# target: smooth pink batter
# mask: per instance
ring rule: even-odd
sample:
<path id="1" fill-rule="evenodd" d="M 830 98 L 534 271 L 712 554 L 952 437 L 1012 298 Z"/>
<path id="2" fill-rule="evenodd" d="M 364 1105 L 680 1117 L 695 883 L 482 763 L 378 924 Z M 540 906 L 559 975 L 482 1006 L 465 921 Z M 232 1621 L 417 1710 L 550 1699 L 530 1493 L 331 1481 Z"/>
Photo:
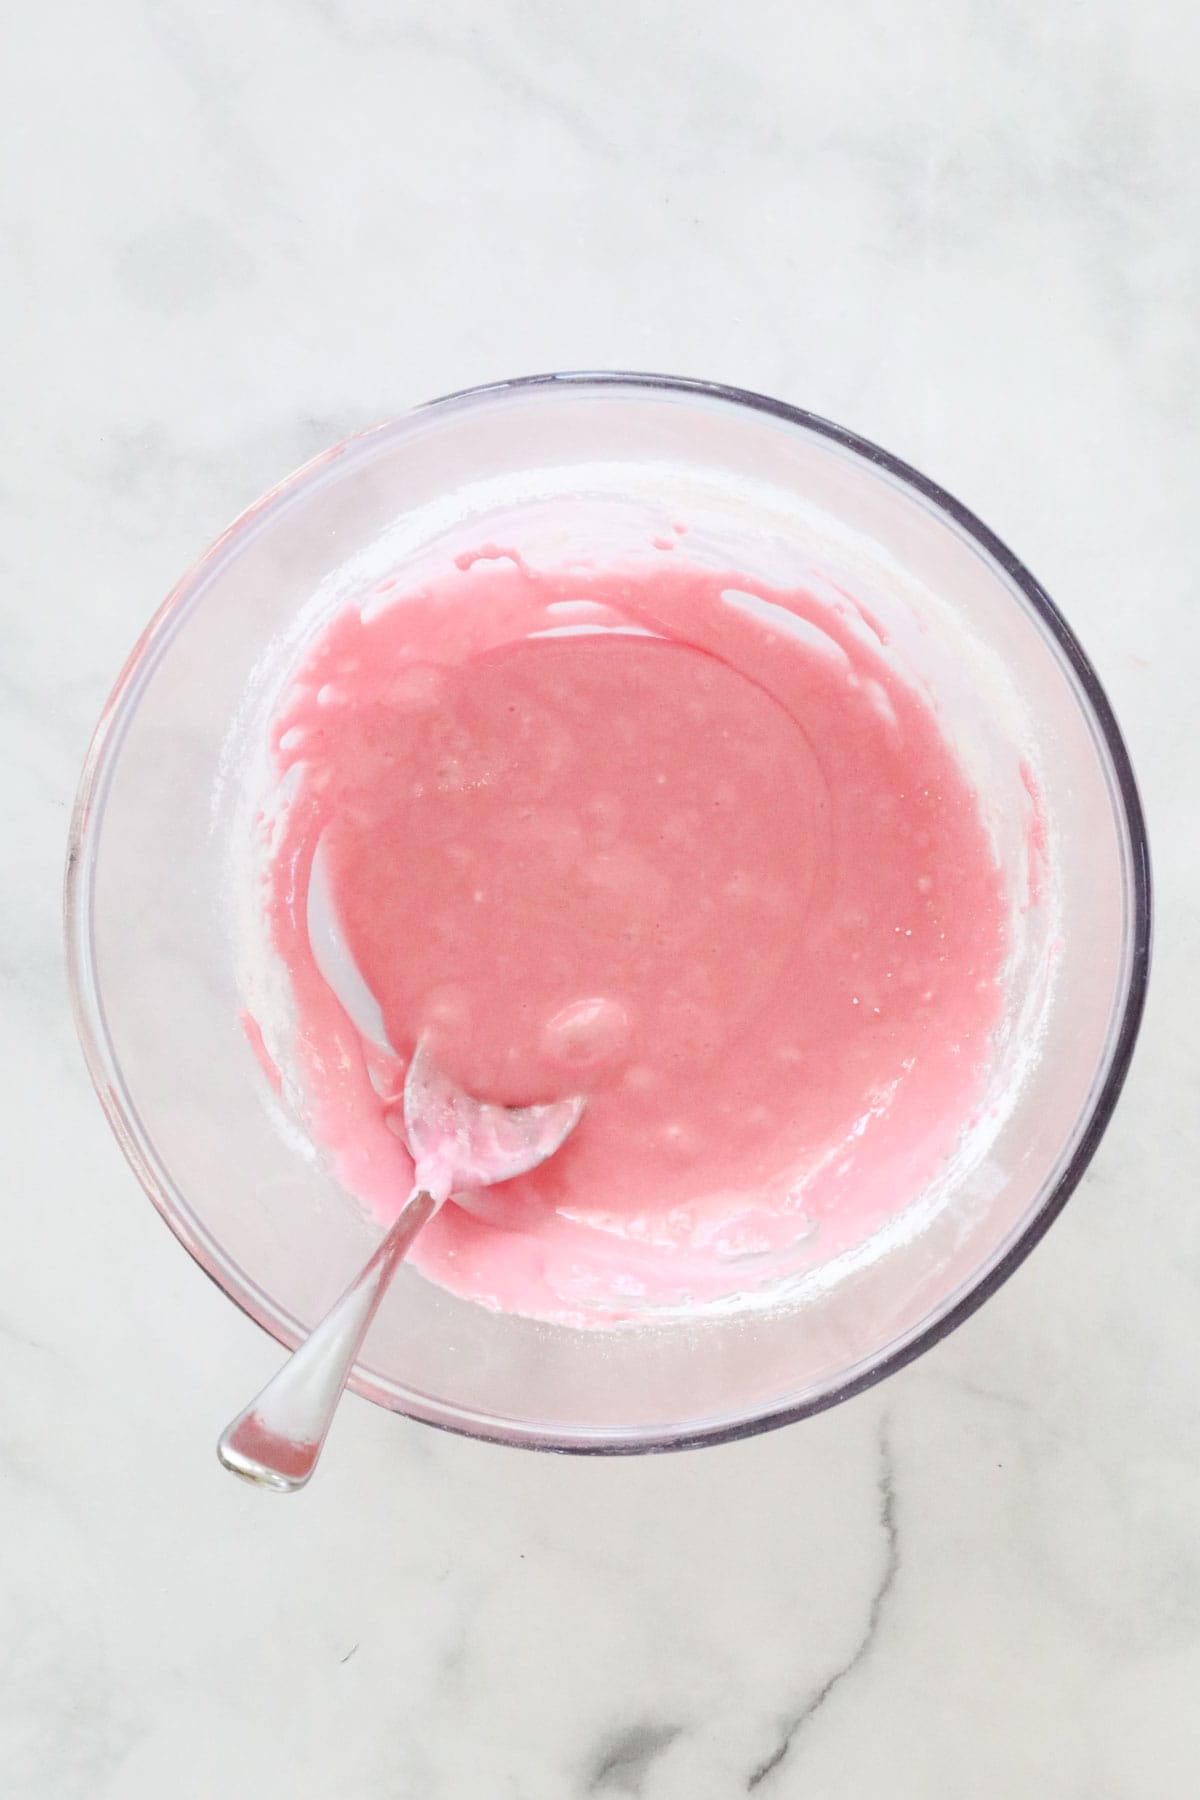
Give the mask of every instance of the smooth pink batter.
<path id="1" fill-rule="evenodd" d="M 386 1219 L 408 1191 L 412 1167 L 398 1134 L 404 1067 L 422 1032 L 449 1073 L 481 1097 L 519 1103 L 584 1091 L 589 1104 L 575 1135 L 544 1168 L 496 1192 L 495 1224 L 450 1204 L 424 1232 L 414 1260 L 437 1281 L 490 1305 L 585 1322 L 761 1289 L 861 1241 L 921 1190 L 956 1143 L 978 1097 L 1000 1000 L 1004 908 L 999 874 L 973 797 L 926 704 L 890 670 L 878 630 L 855 610 L 664 557 L 615 572 L 534 573 L 514 554 L 489 547 L 417 591 L 394 590 L 340 614 L 314 645 L 275 725 L 279 771 L 294 782 L 268 874 L 272 941 L 290 971 L 297 1008 L 297 1074 L 311 1125 L 344 1181 Z M 310 931 L 310 885 L 318 844 L 321 878 L 346 947 L 383 1017 L 371 1041 L 321 972 Z"/>

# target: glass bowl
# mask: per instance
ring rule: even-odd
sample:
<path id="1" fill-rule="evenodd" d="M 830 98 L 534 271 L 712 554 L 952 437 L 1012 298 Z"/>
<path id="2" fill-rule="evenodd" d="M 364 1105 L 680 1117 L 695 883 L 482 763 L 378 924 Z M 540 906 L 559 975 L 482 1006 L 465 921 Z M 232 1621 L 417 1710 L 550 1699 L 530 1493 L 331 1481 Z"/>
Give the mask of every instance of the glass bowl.
<path id="1" fill-rule="evenodd" d="M 584 1330 L 495 1313 L 401 1271 L 350 1385 L 375 1402 L 432 1424 L 520 1446 L 625 1453 L 717 1442 L 801 1418 L 863 1389 L 941 1338 L 993 1292 L 1040 1238 L 1080 1180 L 1115 1106 L 1139 1027 L 1149 966 L 1150 892 L 1145 826 L 1127 753 L 1097 677 L 1053 603 L 1007 548 L 958 502 L 896 458 L 830 423 L 757 394 L 647 374 L 585 373 L 526 378 L 453 395 L 340 444 L 290 477 L 237 520 L 175 588 L 135 648 L 102 715 L 84 770 L 70 836 L 66 893 L 68 959 L 77 1021 L 91 1073 L 114 1132 L 147 1193 L 183 1245 L 232 1300 L 283 1344 L 294 1347 L 365 1258 L 379 1229 L 338 1183 L 263 1075 L 243 1029 L 245 924 L 253 893 L 235 867 L 270 703 L 306 640 L 331 611 L 387 570 L 413 570 L 485 541 L 517 542 L 529 556 L 634 553 L 682 519 L 690 556 L 784 585 L 805 581 L 869 607 L 899 671 L 924 688 L 977 790 L 1009 895 L 1011 949 L 992 1079 L 970 1144 L 904 1212 L 913 1228 L 800 1281 L 770 1303 Z"/>

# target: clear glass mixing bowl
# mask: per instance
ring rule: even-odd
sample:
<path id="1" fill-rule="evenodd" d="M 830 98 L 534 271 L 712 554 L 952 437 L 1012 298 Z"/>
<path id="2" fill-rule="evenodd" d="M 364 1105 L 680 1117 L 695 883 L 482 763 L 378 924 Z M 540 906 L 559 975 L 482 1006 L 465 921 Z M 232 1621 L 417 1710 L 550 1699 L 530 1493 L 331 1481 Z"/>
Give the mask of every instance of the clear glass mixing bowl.
<path id="1" fill-rule="evenodd" d="M 66 893 L 68 956 L 79 1029 L 99 1097 L 131 1166 L 181 1243 L 242 1309 L 289 1348 L 311 1327 L 366 1256 L 378 1229 L 336 1183 L 258 1069 L 241 1023 L 245 906 L 234 859 L 271 699 L 306 638 L 336 606 L 390 569 L 414 570 L 482 541 L 516 542 L 532 557 L 643 553 L 655 533 L 688 522 L 687 554 L 778 583 L 846 591 L 871 611 L 898 669 L 926 690 L 977 788 L 1009 892 L 1013 950 L 983 1134 L 942 1173 L 937 1194 L 911 1197 L 920 1228 L 760 1308 L 584 1331 L 489 1312 L 403 1270 L 379 1316 L 351 1385 L 373 1401 L 434 1424 L 509 1443 L 557 1450 L 629 1452 L 716 1442 L 812 1414 L 900 1367 L 970 1314 L 1036 1244 L 1079 1181 L 1112 1112 L 1133 1049 L 1147 982 L 1151 899 L 1144 824 L 1128 757 L 1098 679 L 1048 596 L 998 539 L 954 499 L 895 458 L 830 423 L 760 396 L 682 379 L 607 373 L 536 377 L 453 395 L 339 445 L 285 481 L 235 522 L 176 587 L 136 647 L 103 713 L 84 771 L 71 832 Z"/>

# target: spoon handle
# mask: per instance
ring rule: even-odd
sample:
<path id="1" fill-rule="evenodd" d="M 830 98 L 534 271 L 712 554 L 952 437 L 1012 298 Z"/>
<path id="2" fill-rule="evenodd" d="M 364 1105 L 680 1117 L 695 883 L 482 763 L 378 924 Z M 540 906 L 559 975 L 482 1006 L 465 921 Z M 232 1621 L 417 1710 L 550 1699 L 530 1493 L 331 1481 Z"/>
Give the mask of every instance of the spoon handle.
<path id="1" fill-rule="evenodd" d="M 416 1235 L 437 1210 L 438 1200 L 418 1184 L 367 1264 L 325 1317 L 254 1400 L 225 1430 L 216 1446 L 220 1462 L 232 1472 L 260 1486 L 289 1493 L 305 1485 L 314 1470 L 335 1411 L 374 1314 L 394 1274 Z"/>

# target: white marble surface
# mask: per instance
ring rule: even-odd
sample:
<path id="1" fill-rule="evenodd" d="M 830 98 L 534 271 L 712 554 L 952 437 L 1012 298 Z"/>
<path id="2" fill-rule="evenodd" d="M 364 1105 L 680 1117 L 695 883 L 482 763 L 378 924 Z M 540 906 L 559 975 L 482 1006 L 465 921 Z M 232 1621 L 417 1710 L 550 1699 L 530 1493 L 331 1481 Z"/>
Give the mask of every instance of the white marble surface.
<path id="1" fill-rule="evenodd" d="M 739 1795 L 846 1800 L 1192 1800 L 1200 1749 L 1200 1212 L 1197 1208 L 1196 496 L 1200 465 L 1198 14 L 1186 1 L 899 0 L 839 5 L 432 0 L 115 0 L 64 4 L 6 9 L 0 115 L 0 475 L 3 1002 L 4 1237 L 0 1260 L 0 1792 L 9 1800 L 287 1795 L 290 1800 L 728 1800 Z M 539 1458 L 452 1440 L 349 1402 L 319 1482 L 299 1501 L 267 1500 L 220 1474 L 213 1433 L 277 1353 L 195 1270 L 141 1197 L 91 1099 L 65 1008 L 57 893 L 69 801 L 94 715 L 135 634 L 177 574 L 243 503 L 335 435 L 440 391 L 516 372 L 586 365 L 659 368 L 761 387 L 855 426 L 926 469 L 986 516 L 1046 581 L 1091 650 L 1126 728 L 1152 817 L 1160 901 L 1156 984 L 1127 1097 L 1083 1188 L 1032 1260 L 976 1319 L 898 1379 L 807 1425 L 725 1450 L 616 1464 Z"/>

